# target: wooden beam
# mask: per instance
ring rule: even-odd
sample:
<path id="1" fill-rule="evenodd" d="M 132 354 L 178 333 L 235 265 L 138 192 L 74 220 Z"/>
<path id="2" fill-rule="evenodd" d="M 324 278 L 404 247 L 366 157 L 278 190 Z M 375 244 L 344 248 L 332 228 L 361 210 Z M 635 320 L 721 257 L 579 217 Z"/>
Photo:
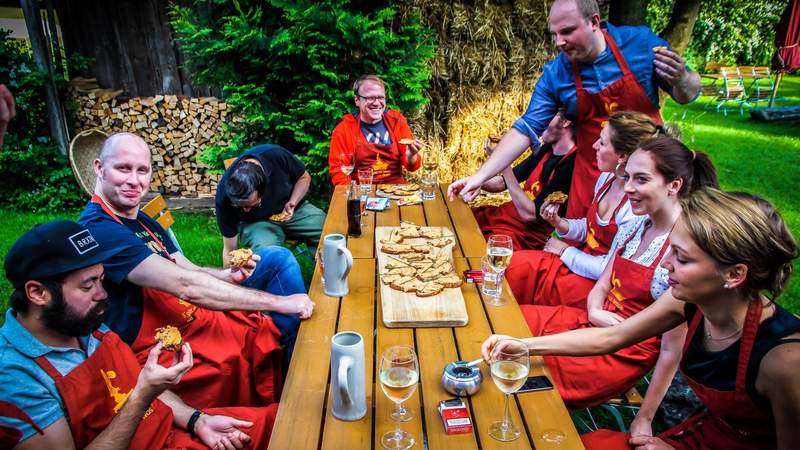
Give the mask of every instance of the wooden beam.
<path id="1" fill-rule="evenodd" d="M 46 99 L 48 114 L 48 120 L 52 137 L 62 155 L 67 156 L 68 138 L 65 123 L 65 119 L 55 83 L 49 51 L 47 42 L 45 38 L 39 13 L 39 3 L 35 0 L 21 0 L 20 4 L 23 11 L 35 62 L 39 70 L 47 74 L 46 91 Z"/>

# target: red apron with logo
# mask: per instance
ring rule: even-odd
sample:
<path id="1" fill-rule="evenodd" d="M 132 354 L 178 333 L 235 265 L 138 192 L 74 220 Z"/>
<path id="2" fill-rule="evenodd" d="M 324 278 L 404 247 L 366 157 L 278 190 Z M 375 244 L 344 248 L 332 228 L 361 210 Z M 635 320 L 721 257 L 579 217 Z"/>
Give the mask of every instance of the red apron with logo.
<path id="1" fill-rule="evenodd" d="M 140 367 L 134 355 L 116 334 L 95 331 L 94 336 L 101 341 L 95 352 L 64 377 L 44 356 L 35 359 L 37 363 L 54 381 L 64 403 L 70 428 L 76 448 L 80 449 L 89 445 L 109 424 L 126 402 L 138 379 Z M 129 444 L 129 449 L 207 449 L 199 439 L 191 437 L 186 431 L 172 428 L 173 416 L 172 410 L 157 398 L 145 412 Z M 252 438 L 253 448 L 265 448 L 268 443 L 278 404 L 266 408 L 216 408 L 205 410 L 210 414 L 220 414 L 253 422 L 254 426 L 241 429 Z M 171 357 L 174 353 L 164 351 Z"/>
<path id="2" fill-rule="evenodd" d="M 355 147 L 354 155 L 355 167 L 352 178 L 357 180 L 357 170 L 365 168 L 373 168 L 373 184 L 405 184 L 406 180 L 403 176 L 402 154 L 405 150 L 405 145 L 402 150 L 398 140 L 391 127 L 387 124 L 386 128 L 391 140 L 391 144 L 387 145 L 370 143 L 367 142 L 362 133 L 359 133 L 358 142 Z"/>
<path id="3" fill-rule="evenodd" d="M 763 308 L 761 301 L 753 301 L 749 305 L 741 339 L 737 368 L 735 387 L 734 391 L 720 391 L 703 385 L 689 377 L 681 370 L 690 386 L 707 409 L 658 436 L 663 439 L 677 450 L 764 450 L 777 448 L 775 419 L 763 412 L 751 399 L 746 387 L 745 379 Z M 628 449 L 628 434 L 606 430 L 600 431 L 583 436 L 586 449 Z M 699 309 L 691 322 L 684 346 L 684 355 L 696 332 L 704 315 Z"/>
<path id="4" fill-rule="evenodd" d="M 170 389 L 195 408 L 204 408 L 230 406 L 260 406 L 278 402 L 282 387 L 280 333 L 270 317 L 259 312 L 232 311 L 220 312 L 198 307 L 169 293 L 151 288 L 142 288 L 143 314 L 139 333 L 131 346 L 140 364 L 144 364 L 150 350 L 156 343 L 155 337 L 156 329 L 169 325 L 175 326 L 180 330 L 183 340 L 191 344 L 194 358 L 194 365 L 177 386 Z M 160 255 L 172 259 L 160 239 L 140 221 L 139 223 L 158 246 Z M 115 220 L 120 223 L 119 218 L 96 196 L 92 198 Z M 168 365 L 172 356 L 165 351 L 161 356 L 160 363 Z"/>
<path id="5" fill-rule="evenodd" d="M 501 234 L 511 236 L 515 252 L 522 250 L 541 249 L 553 231 L 553 227 L 547 222 L 540 219 L 534 222 L 527 222 L 522 219 L 514 203 L 510 201 L 500 206 L 483 206 L 473 209 L 474 216 L 483 234 L 486 238 L 494 234 Z M 526 180 L 523 189 L 533 200 L 551 180 L 557 170 L 554 168 L 547 180 L 542 179 L 542 172 L 547 161 L 553 156 L 552 152 L 548 152 L 542 158 Z M 578 148 L 573 147 L 564 155 L 558 163 L 559 165 Z"/>
<path id="6" fill-rule="evenodd" d="M 509 284 L 519 304 L 531 304 L 556 306 L 563 305 L 586 309 L 586 298 L 596 281 L 574 273 L 563 263 L 558 255 L 542 250 L 527 250 L 514 253 L 506 275 Z M 615 208 L 607 225 L 599 225 L 597 210 L 600 201 L 615 180 L 612 176 L 598 191 L 594 198 L 587 214 L 587 234 L 586 241 L 580 250 L 593 256 L 607 254 L 617 230 L 616 215 L 619 209 L 627 200 L 627 196 L 623 195 L 622 199 Z"/>
<path id="7" fill-rule="evenodd" d="M 543 356 L 564 401 L 569 408 L 582 408 L 596 405 L 625 391 L 637 383 L 655 365 L 660 349 L 660 337 L 654 337 L 620 350 L 612 354 L 580 357 L 558 356 Z M 657 256 L 650 265 L 644 266 L 621 256 L 623 250 L 635 233 L 633 233 L 618 250 L 613 264 L 611 277 L 612 287 L 603 306 L 605 310 L 613 312 L 626 319 L 641 311 L 654 302 L 650 289 L 655 270 L 669 246 L 669 239 L 665 240 Z M 586 309 L 563 306 L 540 306 L 522 305 L 521 309 L 533 336 L 548 335 L 591 326 Z"/>
<path id="8" fill-rule="evenodd" d="M 577 112 L 577 140 L 578 152 L 576 156 L 568 206 L 567 217 L 574 218 L 587 217 L 586 213 L 591 201 L 595 184 L 600 173 L 596 161 L 596 153 L 593 146 L 610 114 L 616 111 L 637 111 L 648 115 L 660 124 L 662 120 L 657 105 L 654 105 L 629 68 L 625 59 L 613 39 L 606 30 L 602 30 L 606 42 L 613 54 L 622 72 L 622 77 L 596 93 L 591 93 L 583 88 L 579 65 L 572 63 L 573 74 L 576 90 Z"/>

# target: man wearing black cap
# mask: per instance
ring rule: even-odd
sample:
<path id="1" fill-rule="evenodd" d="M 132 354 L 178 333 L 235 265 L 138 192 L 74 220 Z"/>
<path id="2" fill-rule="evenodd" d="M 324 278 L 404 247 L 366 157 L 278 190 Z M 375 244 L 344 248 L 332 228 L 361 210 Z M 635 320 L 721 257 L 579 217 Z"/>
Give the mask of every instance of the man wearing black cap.
<path id="1" fill-rule="evenodd" d="M 185 341 L 173 357 L 169 368 L 157 363 L 163 347 L 159 343 L 150 352 L 144 367 L 140 368 L 131 350 L 117 335 L 101 324 L 107 308 L 107 295 L 102 285 L 104 269 L 101 263 L 107 256 L 88 230 L 71 221 L 57 221 L 35 227 L 16 242 L 4 259 L 6 276 L 15 289 L 0 334 L 0 448 L 30 449 L 99 447 L 106 448 L 206 448 L 240 448 L 247 443 L 267 441 L 277 405 L 270 408 L 230 408 L 212 412 L 233 415 L 246 420 L 220 415 L 206 414 L 190 407 L 166 389 L 176 384 L 192 366 L 192 348 Z"/>

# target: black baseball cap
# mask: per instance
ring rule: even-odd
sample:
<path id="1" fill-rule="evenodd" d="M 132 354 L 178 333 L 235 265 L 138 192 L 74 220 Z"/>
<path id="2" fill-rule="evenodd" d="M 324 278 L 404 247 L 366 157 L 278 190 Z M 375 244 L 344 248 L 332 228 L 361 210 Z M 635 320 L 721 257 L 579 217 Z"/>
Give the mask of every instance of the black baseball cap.
<path id="1" fill-rule="evenodd" d="M 42 279 L 64 274 L 100 263 L 110 255 L 102 250 L 98 243 L 87 229 L 73 221 L 61 220 L 37 225 L 17 240 L 5 257 L 4 266 L 6 277 L 16 289 L 22 289 L 27 281 Z"/>

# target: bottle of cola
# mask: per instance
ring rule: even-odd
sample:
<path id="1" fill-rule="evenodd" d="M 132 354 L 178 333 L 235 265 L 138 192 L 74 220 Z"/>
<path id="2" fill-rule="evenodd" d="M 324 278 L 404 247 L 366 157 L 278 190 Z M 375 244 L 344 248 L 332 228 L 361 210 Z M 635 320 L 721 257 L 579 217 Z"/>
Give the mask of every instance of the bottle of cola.
<path id="1" fill-rule="evenodd" d="M 361 236 L 361 201 L 357 186 L 355 181 L 353 181 L 348 192 L 347 203 L 348 231 L 349 236 L 357 237 Z"/>

